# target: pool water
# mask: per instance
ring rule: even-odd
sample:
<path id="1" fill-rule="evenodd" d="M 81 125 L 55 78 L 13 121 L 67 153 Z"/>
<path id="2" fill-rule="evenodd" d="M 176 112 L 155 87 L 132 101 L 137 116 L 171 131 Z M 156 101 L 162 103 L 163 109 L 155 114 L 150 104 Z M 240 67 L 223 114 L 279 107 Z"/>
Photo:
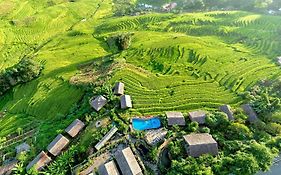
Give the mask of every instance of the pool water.
<path id="1" fill-rule="evenodd" d="M 156 129 L 161 127 L 161 122 L 159 118 L 155 117 L 155 118 L 146 119 L 142 119 L 136 118 L 132 119 L 132 124 L 134 129 L 137 130 L 141 130 L 139 131 L 151 129 Z"/>

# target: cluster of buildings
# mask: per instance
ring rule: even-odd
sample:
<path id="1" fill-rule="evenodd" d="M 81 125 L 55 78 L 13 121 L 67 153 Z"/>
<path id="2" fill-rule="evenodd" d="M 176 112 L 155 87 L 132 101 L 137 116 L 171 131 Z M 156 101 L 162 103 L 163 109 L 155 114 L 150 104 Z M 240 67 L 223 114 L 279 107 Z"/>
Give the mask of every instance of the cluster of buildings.
<path id="1" fill-rule="evenodd" d="M 26 169 L 27 171 L 32 168 L 33 168 L 36 170 L 41 170 L 48 164 L 57 156 L 60 155 L 61 152 L 66 149 L 70 141 L 70 139 L 76 137 L 80 131 L 84 128 L 85 124 L 81 121 L 79 119 L 75 119 L 65 130 L 65 132 L 69 135 L 65 136 L 63 134 L 59 134 L 47 147 L 47 152 L 43 151 L 42 151 L 27 165 Z"/>
<path id="2" fill-rule="evenodd" d="M 124 83 L 120 82 L 117 82 L 114 87 L 113 89 L 114 95 L 120 96 L 120 103 L 121 109 L 133 108 L 132 107 L 132 103 L 131 96 L 127 95 L 124 94 L 125 87 Z M 100 95 L 96 97 L 91 99 L 90 101 L 90 105 L 97 111 L 99 111 L 106 105 L 108 101 L 104 96 Z"/>
<path id="3" fill-rule="evenodd" d="M 112 160 L 100 166 L 98 170 L 99 175 L 121 175 L 119 174 L 128 175 L 143 175 L 142 169 L 141 168 L 137 160 L 130 147 L 126 147 L 128 148 L 125 148 L 116 152 L 114 156 L 115 160 Z M 116 161 L 117 163 L 117 164 L 115 163 Z"/>

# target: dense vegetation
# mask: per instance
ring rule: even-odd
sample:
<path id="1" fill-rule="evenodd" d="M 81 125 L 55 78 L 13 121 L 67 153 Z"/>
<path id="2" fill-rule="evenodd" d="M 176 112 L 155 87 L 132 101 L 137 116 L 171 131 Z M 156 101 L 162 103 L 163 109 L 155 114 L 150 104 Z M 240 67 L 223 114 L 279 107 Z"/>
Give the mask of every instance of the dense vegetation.
<path id="1" fill-rule="evenodd" d="M 2 95 L 7 91 L 13 87 L 19 84 L 28 82 L 39 76 L 40 72 L 41 72 L 42 66 L 39 64 L 35 62 L 30 59 L 23 59 L 17 64 L 12 67 L 5 69 L 0 75 L 0 95 Z"/>
<path id="2" fill-rule="evenodd" d="M 198 109 L 210 110 L 207 126 L 201 127 L 189 121 L 187 128 L 173 128 L 169 135 L 175 139 L 168 146 L 173 160 L 171 166 L 162 170 L 170 172 L 206 174 L 229 173 L 252 174 L 260 170 L 267 170 L 280 148 L 281 121 L 280 116 L 280 68 L 275 58 L 281 55 L 280 45 L 281 41 L 280 35 L 281 17 L 277 15 L 267 15 L 259 13 L 270 9 L 277 10 L 281 7 L 278 1 L 212 1 L 203 0 L 189 1 L 177 0 L 178 6 L 172 13 L 162 11 L 162 4 L 173 1 L 147 0 L 132 1 L 124 0 L 82 0 L 76 1 L 50 0 L 28 0 L 23 2 L 19 0 L 12 1 L 2 0 L 0 4 L 0 68 L 1 94 L 6 91 L 0 98 L 0 156 L 10 158 L 15 156 L 14 147 L 25 140 L 32 146 L 32 150 L 18 167 L 19 174 L 24 174 L 24 167 L 39 151 L 44 150 L 51 140 L 75 119 L 79 118 L 91 126 L 98 119 L 107 119 L 116 123 L 122 133 L 127 133 L 129 121 L 132 116 L 160 114 L 173 110 L 185 112 Z M 90 154 L 92 147 L 109 128 L 98 129 L 90 126 L 78 139 L 73 141 L 74 146 L 46 169 L 46 173 L 64 174 Z M 219 143 L 220 155 L 216 157 L 204 156 L 198 159 L 189 158 L 185 155 L 181 140 L 183 134 L 192 132 L 210 132 Z M 126 93 L 132 96 L 134 108 L 126 112 L 118 110 L 110 88 L 117 81 L 125 82 Z M 246 117 L 239 107 L 241 103 L 249 102 L 257 112 L 261 120 L 252 126 L 245 121 Z M 99 113 L 94 112 L 90 107 L 88 102 L 91 97 L 103 93 L 110 101 L 107 107 Z M 217 113 L 218 105 L 229 104 L 235 109 L 236 122 L 228 122 L 222 113 Z M 140 3 L 150 3 L 158 8 L 140 10 Z M 156 148 L 152 148 L 149 157 L 155 162 Z M 198 11 L 195 13 L 179 13 L 187 11 Z M 23 56 L 31 58 L 22 60 Z M 45 63 L 42 71 L 41 63 Z M 173 135 L 176 131 L 180 135 Z M 210 12 L 197 12 L 206 10 Z"/>

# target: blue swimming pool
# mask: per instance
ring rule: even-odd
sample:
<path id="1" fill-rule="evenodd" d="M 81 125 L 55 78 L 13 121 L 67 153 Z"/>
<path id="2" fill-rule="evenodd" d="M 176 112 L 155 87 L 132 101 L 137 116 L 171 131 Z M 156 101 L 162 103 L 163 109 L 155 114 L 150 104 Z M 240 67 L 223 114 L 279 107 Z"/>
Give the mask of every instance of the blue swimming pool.
<path id="1" fill-rule="evenodd" d="M 143 119 L 137 118 L 132 119 L 132 124 L 134 129 L 137 130 L 141 130 L 139 131 L 151 129 L 156 129 L 161 127 L 161 122 L 159 118 L 158 117 L 154 117 L 154 118 L 147 119 Z"/>

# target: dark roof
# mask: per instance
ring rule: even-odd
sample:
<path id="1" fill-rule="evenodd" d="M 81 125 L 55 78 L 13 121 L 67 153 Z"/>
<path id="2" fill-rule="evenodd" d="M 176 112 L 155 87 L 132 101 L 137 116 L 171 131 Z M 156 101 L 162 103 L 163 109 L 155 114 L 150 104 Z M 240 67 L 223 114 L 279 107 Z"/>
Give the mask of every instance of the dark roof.
<path id="1" fill-rule="evenodd" d="M 218 147 L 217 143 L 210 134 L 206 133 L 202 133 L 198 134 L 192 133 L 193 134 L 186 135 L 185 134 L 184 139 L 187 144 L 187 154 L 193 157 L 198 157 L 204 154 L 218 155 Z"/>
<path id="2" fill-rule="evenodd" d="M 224 106 L 220 106 L 219 109 L 226 114 L 227 114 L 229 120 L 234 120 L 233 112 L 232 111 L 230 106 L 228 105 L 222 105 Z"/>
<path id="3" fill-rule="evenodd" d="M 30 151 L 30 146 L 25 142 L 21 144 L 17 146 L 16 145 L 16 150 L 17 154 L 20 154 L 22 152 L 26 152 Z"/>
<path id="4" fill-rule="evenodd" d="M 107 102 L 107 99 L 101 95 L 97 96 L 95 99 L 91 99 L 90 102 L 91 106 L 97 111 L 98 111 L 103 107 L 104 107 Z"/>
<path id="5" fill-rule="evenodd" d="M 124 109 L 128 108 L 132 108 L 132 104 L 131 97 L 128 95 L 123 95 L 123 97 L 122 95 L 120 99 L 121 103 L 121 108 Z"/>
<path id="6" fill-rule="evenodd" d="M 99 175 L 119 175 L 119 172 L 115 163 L 113 162 L 115 161 L 111 161 L 109 162 L 104 164 L 100 166 L 98 171 Z"/>
<path id="7" fill-rule="evenodd" d="M 83 128 L 85 125 L 83 122 L 78 119 L 74 120 L 65 130 L 65 132 L 67 132 L 71 137 L 75 137 Z"/>
<path id="8" fill-rule="evenodd" d="M 55 156 L 59 155 L 64 148 L 68 145 L 69 141 L 68 139 L 61 134 L 60 134 L 48 145 L 47 149 L 51 154 Z"/>
<path id="9" fill-rule="evenodd" d="M 206 113 L 205 111 L 199 110 L 197 111 L 189 112 L 189 117 L 191 121 L 198 122 L 199 124 L 203 124 L 205 123 Z"/>
<path id="10" fill-rule="evenodd" d="M 28 165 L 27 168 L 26 166 L 27 171 L 33 167 L 37 170 L 41 170 L 41 169 L 52 161 L 52 159 L 43 151 L 35 157 Z"/>
<path id="11" fill-rule="evenodd" d="M 252 123 L 253 122 L 254 122 L 258 119 L 257 115 L 250 105 L 249 104 L 246 104 L 242 105 L 242 108 L 246 114 L 247 116 L 248 114 L 248 121 Z"/>
<path id="12" fill-rule="evenodd" d="M 125 87 L 124 83 L 120 82 L 117 82 L 115 85 L 114 90 L 114 94 L 117 95 L 123 95 L 124 93 L 124 85 Z"/>
<path id="13" fill-rule="evenodd" d="M 174 125 L 184 126 L 186 124 L 185 119 L 182 113 L 180 112 L 166 112 L 166 115 L 168 120 L 168 124 L 169 126 Z"/>
<path id="14" fill-rule="evenodd" d="M 123 175 L 141 175 L 143 174 L 141 169 L 130 147 L 128 147 L 120 151 L 118 151 L 115 155 L 115 157 L 118 164 Z"/>
<path id="15" fill-rule="evenodd" d="M 101 149 L 110 138 L 116 133 L 118 129 L 114 126 L 113 126 L 109 132 L 95 145 L 95 147 L 97 150 Z"/>

